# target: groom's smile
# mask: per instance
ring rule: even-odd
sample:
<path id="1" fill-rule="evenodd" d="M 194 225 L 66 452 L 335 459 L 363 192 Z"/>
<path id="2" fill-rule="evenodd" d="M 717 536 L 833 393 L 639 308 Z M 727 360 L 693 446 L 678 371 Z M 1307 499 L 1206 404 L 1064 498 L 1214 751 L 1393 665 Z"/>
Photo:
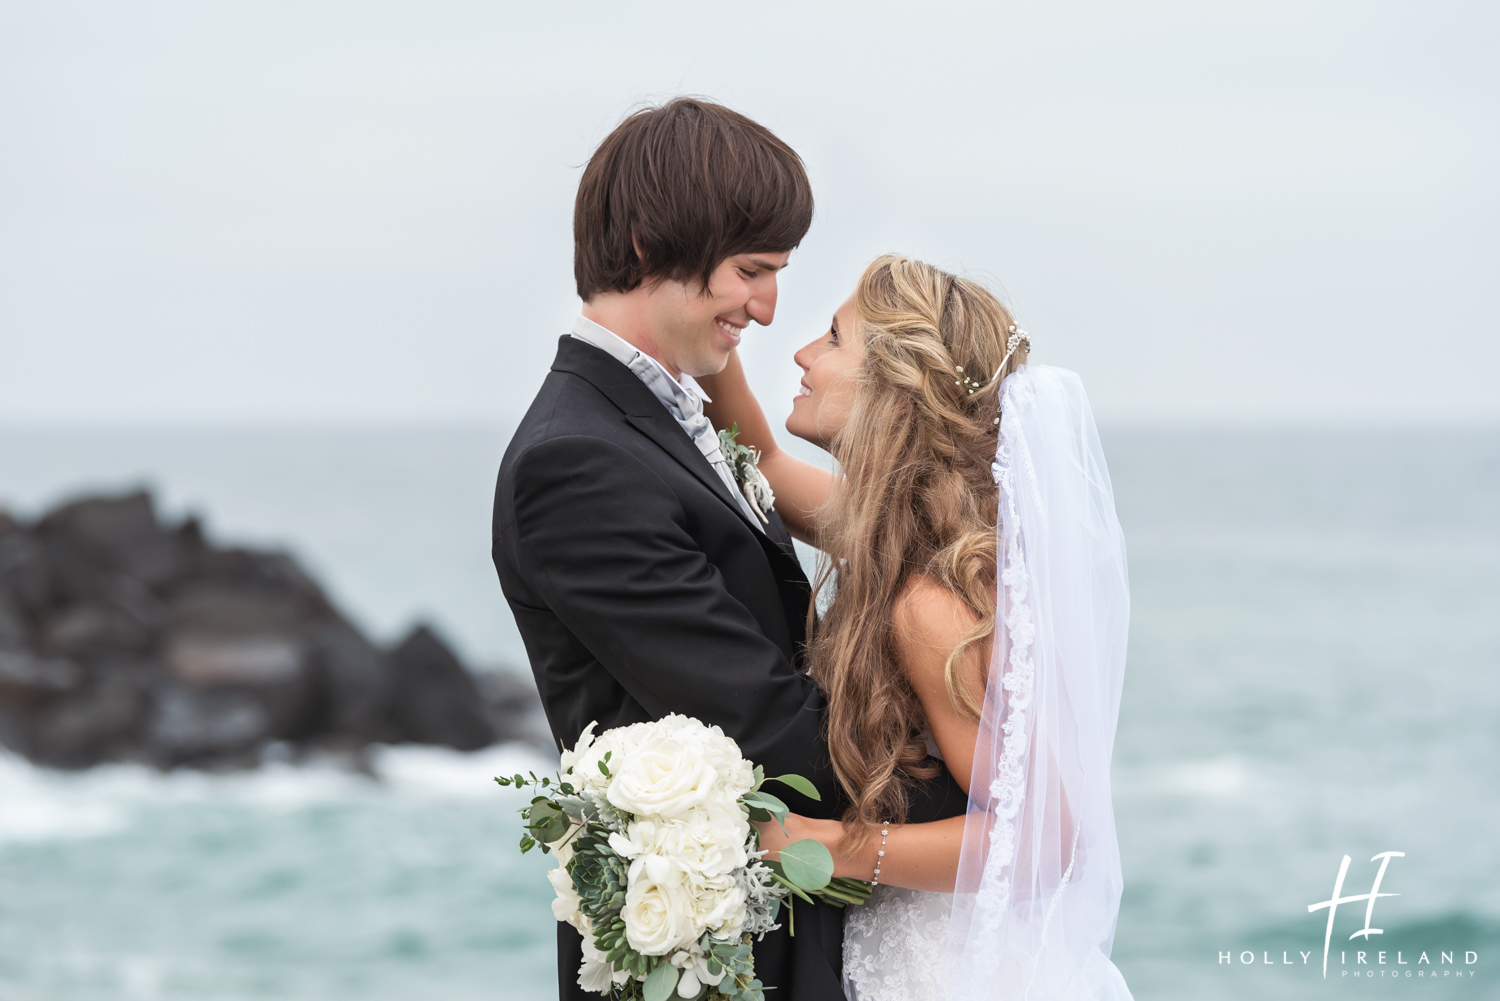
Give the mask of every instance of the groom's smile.
<path id="1" fill-rule="evenodd" d="M 695 278 L 684 281 L 668 279 L 647 283 L 629 293 L 600 293 L 584 304 L 583 314 L 659 361 L 676 380 L 685 374 L 697 377 L 722 372 L 732 351 L 739 346 L 750 323 L 768 326 L 774 318 L 778 294 L 777 275 L 787 264 L 790 252 L 737 253 L 721 261 L 711 274 L 706 289 Z"/>
<path id="2" fill-rule="evenodd" d="M 732 347 L 737 347 L 741 340 L 743 331 L 745 324 L 735 324 L 721 317 L 715 321 L 724 332 Z"/>

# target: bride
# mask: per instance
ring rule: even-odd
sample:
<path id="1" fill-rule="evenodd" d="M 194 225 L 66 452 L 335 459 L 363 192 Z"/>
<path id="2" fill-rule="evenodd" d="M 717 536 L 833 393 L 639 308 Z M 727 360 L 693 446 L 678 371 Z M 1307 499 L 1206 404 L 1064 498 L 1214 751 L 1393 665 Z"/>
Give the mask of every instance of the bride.
<path id="1" fill-rule="evenodd" d="M 706 385 L 716 426 L 738 425 L 740 444 L 754 447 L 789 531 L 826 553 L 818 585 L 832 596 L 807 648 L 809 670 L 827 694 L 827 746 L 850 803 L 841 822 L 792 816 L 784 830 L 766 824 L 763 842 L 772 851 L 807 836 L 830 848 L 838 874 L 877 884 L 867 905 L 848 909 L 844 935 L 844 986 L 851 1001 L 952 998 L 1129 1000 L 1131 992 L 1109 959 L 1122 884 L 1110 793 L 1109 767 L 1123 675 L 1128 599 L 1123 543 L 1092 415 L 1076 374 L 1027 364 L 1029 339 L 998 300 L 983 287 L 913 259 L 888 256 L 872 262 L 824 335 L 796 352 L 803 379 L 786 430 L 829 451 L 839 463 L 837 476 L 780 450 L 737 360 Z M 968 816 L 924 824 L 903 824 L 910 796 L 932 774 L 938 756 L 970 797 Z"/>

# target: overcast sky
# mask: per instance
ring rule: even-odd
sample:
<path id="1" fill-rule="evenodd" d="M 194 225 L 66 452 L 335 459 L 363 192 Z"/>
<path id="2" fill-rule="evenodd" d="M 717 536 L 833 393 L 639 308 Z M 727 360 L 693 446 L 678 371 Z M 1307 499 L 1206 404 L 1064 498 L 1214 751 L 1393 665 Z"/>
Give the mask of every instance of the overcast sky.
<path id="1" fill-rule="evenodd" d="M 1500 7 L 1492 3 L 809 3 L 280 3 L 0 2 L 0 423 L 377 424 L 512 420 L 533 393 L 578 303 L 572 292 L 570 214 L 579 169 L 597 143 L 632 106 L 684 92 L 712 96 L 765 123 L 804 155 L 817 197 L 816 221 L 785 275 L 775 324 L 747 335 L 750 372 L 773 414 L 785 410 L 796 381 L 791 352 L 820 331 L 869 257 L 905 251 L 997 282 L 1035 339 L 1035 359 L 1078 369 L 1106 421 L 1500 421 L 1500 193 Z"/>

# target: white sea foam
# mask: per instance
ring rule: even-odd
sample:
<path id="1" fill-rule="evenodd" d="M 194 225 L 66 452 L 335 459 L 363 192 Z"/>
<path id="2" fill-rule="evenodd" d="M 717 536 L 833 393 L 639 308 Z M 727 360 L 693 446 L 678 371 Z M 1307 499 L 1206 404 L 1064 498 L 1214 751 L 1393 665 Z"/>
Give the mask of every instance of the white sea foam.
<path id="1" fill-rule="evenodd" d="M 118 806 L 79 794 L 78 783 L 70 776 L 36 768 L 18 757 L 0 751 L 0 844 L 98 836 L 115 832 L 126 826 L 128 818 Z"/>
<path id="2" fill-rule="evenodd" d="M 1120 801 L 1143 800 L 1163 796 L 1222 801 L 1251 801 L 1278 787 L 1285 793 L 1289 777 L 1285 782 L 1267 775 L 1264 766 L 1258 769 L 1243 757 L 1231 754 L 1204 760 L 1165 764 L 1157 763 L 1128 765 L 1117 762 L 1113 772 L 1114 793 Z"/>
<path id="3" fill-rule="evenodd" d="M 557 768 L 557 758 L 548 758 L 530 746 L 517 744 L 504 744 L 476 752 L 466 753 L 438 747 L 399 746 L 376 748 L 372 756 L 374 769 L 384 785 L 398 795 L 449 799 L 454 798 L 468 799 L 494 796 L 496 788 L 493 777 L 520 773 L 553 774 Z"/>
<path id="4" fill-rule="evenodd" d="M 493 776 L 535 771 L 539 774 L 554 772 L 557 763 L 528 746 L 508 743 L 468 754 L 444 748 L 415 746 L 381 746 L 371 749 L 372 776 L 326 760 L 299 764 L 272 762 L 252 771 L 217 774 L 186 770 L 163 773 L 139 764 L 103 765 L 77 773 L 38 767 L 15 755 L 0 751 L 0 845 L 107 836 L 129 828 L 141 812 L 157 807 L 201 803 L 233 804 L 273 811 L 296 810 L 327 803 L 366 799 L 470 800 L 496 796 Z"/>

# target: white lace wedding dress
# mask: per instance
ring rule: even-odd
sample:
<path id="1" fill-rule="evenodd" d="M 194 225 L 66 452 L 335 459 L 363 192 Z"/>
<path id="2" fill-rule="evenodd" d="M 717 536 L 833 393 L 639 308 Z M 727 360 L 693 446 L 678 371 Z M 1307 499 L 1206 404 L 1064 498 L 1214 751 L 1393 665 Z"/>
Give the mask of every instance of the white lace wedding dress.
<path id="1" fill-rule="evenodd" d="M 877 886 L 866 905 L 848 908 L 844 933 L 844 986 L 848 1001 L 936 1001 L 948 997 L 948 986 L 944 978 L 944 959 L 954 895 L 883 886 Z"/>
<path id="2" fill-rule="evenodd" d="M 943 978 L 953 895 L 881 885 L 875 888 L 869 900 L 861 906 L 847 908 L 844 932 L 844 985 L 847 1001 L 932 1001 L 948 997 L 948 984 Z M 942 754 L 929 734 L 927 744 L 929 755 L 942 761 Z"/>

